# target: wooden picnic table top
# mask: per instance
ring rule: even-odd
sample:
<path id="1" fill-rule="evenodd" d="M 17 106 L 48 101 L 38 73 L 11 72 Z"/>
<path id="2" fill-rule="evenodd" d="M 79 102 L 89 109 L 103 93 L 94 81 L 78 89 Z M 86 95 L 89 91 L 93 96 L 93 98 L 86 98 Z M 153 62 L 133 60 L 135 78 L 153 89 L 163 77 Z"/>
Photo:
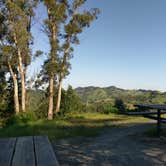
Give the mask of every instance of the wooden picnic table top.
<path id="1" fill-rule="evenodd" d="M 166 110 L 166 104 L 137 104 L 133 106 L 135 106 L 141 108 L 155 109 L 158 110 Z"/>
<path id="2" fill-rule="evenodd" d="M 27 137 L 10 138 L 6 139 L 0 139 L 0 166 L 59 166 L 58 162 L 55 155 L 51 145 L 49 141 L 47 136 L 29 136 Z"/>

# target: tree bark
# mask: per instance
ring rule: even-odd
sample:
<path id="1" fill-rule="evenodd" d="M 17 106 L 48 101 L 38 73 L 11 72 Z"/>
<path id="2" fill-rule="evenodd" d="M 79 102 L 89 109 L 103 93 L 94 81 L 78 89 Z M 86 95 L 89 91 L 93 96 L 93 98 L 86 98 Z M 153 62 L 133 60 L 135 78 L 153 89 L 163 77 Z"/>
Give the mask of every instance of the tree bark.
<path id="1" fill-rule="evenodd" d="M 22 63 L 22 59 L 20 50 L 18 48 L 18 54 L 19 64 L 19 68 L 21 80 L 21 107 L 23 112 L 26 112 L 26 105 L 25 107 L 26 99 L 26 94 L 25 79 L 25 71 Z"/>
<path id="2" fill-rule="evenodd" d="M 57 34 L 57 23 L 53 20 L 52 19 L 50 8 L 47 9 L 48 15 L 48 17 L 51 23 L 51 26 L 50 30 L 51 34 L 50 38 L 51 52 L 50 51 L 51 55 L 51 64 L 54 65 L 55 65 L 56 61 L 56 56 L 57 50 L 56 46 Z M 53 97 L 54 99 L 54 81 L 55 73 L 55 69 L 50 69 L 52 70 L 50 74 L 49 83 L 49 98 L 48 113 L 48 119 L 51 120 L 53 119 L 53 113 L 54 101 Z"/>
<path id="3" fill-rule="evenodd" d="M 50 77 L 49 84 L 49 98 L 48 113 L 48 120 L 52 120 L 53 118 L 53 103 L 54 89 L 54 74 L 52 73 Z"/>
<path id="4" fill-rule="evenodd" d="M 11 66 L 9 62 L 8 61 L 9 70 L 13 80 L 14 90 L 14 96 L 13 94 L 14 102 L 14 110 L 17 115 L 19 112 L 19 105 L 18 90 L 18 83 L 16 75 L 13 71 Z"/>
<path id="5" fill-rule="evenodd" d="M 66 62 L 67 54 L 69 50 L 69 46 L 67 49 L 66 47 L 66 51 L 65 49 L 63 58 L 62 67 L 59 75 L 58 90 L 58 94 L 56 106 L 55 113 L 59 112 L 60 110 L 61 100 L 62 86 L 62 82 L 65 68 Z M 69 42 L 69 39 L 68 40 Z"/>
<path id="6" fill-rule="evenodd" d="M 25 79 L 25 71 L 22 59 L 21 52 L 21 51 L 17 45 L 17 50 L 18 58 L 19 66 L 18 64 L 19 68 L 19 71 L 21 79 L 21 107 L 23 112 L 26 112 L 26 106 L 25 108 L 26 98 L 26 94 Z M 14 39 L 16 46 L 18 42 L 17 43 L 17 38 L 15 32 L 14 35 Z"/>
<path id="7" fill-rule="evenodd" d="M 55 113 L 58 113 L 60 111 L 61 99 L 62 85 L 62 77 L 60 76 L 58 84 L 58 94 L 56 106 Z"/>

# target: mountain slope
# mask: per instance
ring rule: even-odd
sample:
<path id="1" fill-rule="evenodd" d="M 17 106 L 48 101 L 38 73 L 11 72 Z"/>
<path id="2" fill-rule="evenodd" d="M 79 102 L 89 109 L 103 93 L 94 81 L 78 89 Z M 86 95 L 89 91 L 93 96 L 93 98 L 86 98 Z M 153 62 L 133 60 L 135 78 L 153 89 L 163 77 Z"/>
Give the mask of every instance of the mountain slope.
<path id="1" fill-rule="evenodd" d="M 135 90 L 126 90 L 118 88 L 114 86 L 106 87 L 103 88 L 99 87 L 95 87 L 92 86 L 88 87 L 80 87 L 75 89 L 76 92 L 83 102 L 92 102 L 92 103 L 96 102 L 105 101 L 109 101 L 113 103 L 115 99 L 122 99 L 125 103 L 129 104 L 144 103 L 159 103 L 161 104 L 166 102 L 166 95 L 165 91 L 164 93 L 158 91 L 148 90 L 141 90 L 143 89 Z"/>

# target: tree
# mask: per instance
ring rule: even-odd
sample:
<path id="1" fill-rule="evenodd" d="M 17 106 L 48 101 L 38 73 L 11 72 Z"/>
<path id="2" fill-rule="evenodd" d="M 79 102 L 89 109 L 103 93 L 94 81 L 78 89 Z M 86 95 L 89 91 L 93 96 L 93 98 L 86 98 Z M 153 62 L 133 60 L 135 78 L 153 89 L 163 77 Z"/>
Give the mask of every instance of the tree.
<path id="1" fill-rule="evenodd" d="M 1 61 L 3 68 L 8 68 L 8 72 L 9 71 L 13 81 L 14 93 L 14 105 L 15 113 L 18 114 L 19 112 L 19 105 L 18 90 L 17 72 L 16 71 L 15 65 L 17 62 L 15 61 L 16 57 L 14 56 L 17 55 L 13 52 L 14 50 L 12 46 L 3 45 L 1 48 L 2 50 L 2 55 L 4 56 L 0 58 L 2 58 Z"/>
<path id="2" fill-rule="evenodd" d="M 72 86 L 69 86 L 66 93 L 66 104 L 67 108 L 66 109 L 66 113 L 67 111 L 70 112 L 77 112 L 82 111 L 83 105 L 80 99 L 76 93 L 73 89 Z"/>
<path id="3" fill-rule="evenodd" d="M 79 112 L 83 111 L 84 107 L 83 103 L 82 102 L 76 93 L 73 89 L 72 86 L 68 86 L 67 90 L 66 91 L 63 89 L 62 88 L 62 93 L 61 108 L 60 106 L 61 111 L 59 113 L 64 115 L 65 114 L 75 112 Z"/>
<path id="4" fill-rule="evenodd" d="M 115 99 L 115 102 L 114 107 L 118 109 L 119 113 L 125 113 L 126 109 L 126 107 L 123 101 L 124 100 L 119 99 Z"/>
<path id="5" fill-rule="evenodd" d="M 0 16 L 1 22 L 0 29 L 1 33 L 0 38 L 0 55 L 1 71 L 6 71 L 2 73 L 1 73 L 3 77 L 3 82 L 6 78 L 5 76 L 6 72 L 9 72 L 11 77 L 12 77 L 14 90 L 14 96 L 13 94 L 14 102 L 14 109 L 16 114 L 20 113 L 19 112 L 19 107 L 18 90 L 18 85 L 16 68 L 17 64 L 17 60 L 15 51 L 14 44 L 11 38 L 10 33 L 9 21 L 7 16 L 8 12 L 7 13 L 5 3 L 1 3 L 1 12 Z"/>
<path id="6" fill-rule="evenodd" d="M 8 87 L 6 77 L 7 70 L 5 69 L 1 62 L 2 55 L 0 55 L 0 93 L 1 91 L 0 96 L 0 111 L 4 111 L 7 110 L 8 106 L 8 96 L 9 94 L 7 89 Z"/>
<path id="7" fill-rule="evenodd" d="M 45 20 L 45 32 L 47 33 L 49 40 L 51 49 L 50 47 L 50 50 L 49 57 L 45 64 L 46 75 L 47 74 L 49 78 L 49 96 L 48 115 L 48 119 L 53 119 L 53 110 L 54 102 L 53 104 L 54 89 L 56 76 L 57 70 L 58 57 L 57 53 L 59 48 L 59 42 L 57 37 L 60 30 L 60 25 L 65 21 L 66 17 L 66 1 L 60 0 L 44 0 L 44 3 L 46 7 L 47 11 L 48 19 Z"/>
<path id="8" fill-rule="evenodd" d="M 58 96 L 55 109 L 56 114 L 58 111 L 59 113 L 61 100 L 62 82 L 65 77 L 65 76 L 69 74 L 70 64 L 70 59 L 72 58 L 73 50 L 74 52 L 73 45 L 75 44 L 79 44 L 78 34 L 82 33 L 84 28 L 87 27 L 89 27 L 91 22 L 95 19 L 96 19 L 98 14 L 99 14 L 99 10 L 97 9 L 92 9 L 88 11 L 80 12 L 79 10 L 81 6 L 85 3 L 85 0 L 75 0 L 69 5 L 68 3 L 66 10 L 67 15 L 66 16 L 67 18 L 62 27 L 63 27 L 63 30 L 64 34 L 60 34 L 60 38 L 62 38 L 65 40 L 64 41 L 61 47 L 60 52 L 62 53 L 62 57 L 60 59 L 58 74 Z"/>
<path id="9" fill-rule="evenodd" d="M 55 108 L 55 112 L 59 112 L 61 100 L 62 81 L 69 72 L 68 68 L 69 70 L 70 65 L 69 61 L 72 56 L 73 49 L 72 44 L 78 44 L 79 42 L 77 35 L 81 33 L 84 27 L 88 27 L 89 26 L 91 21 L 93 21 L 98 13 L 98 9 L 93 9 L 89 11 L 85 11 L 81 13 L 79 11 L 80 7 L 85 3 L 85 0 L 75 0 L 71 1 L 65 0 L 44 0 L 44 3 L 47 10 L 48 19 L 45 20 L 45 31 L 49 39 L 50 43 L 50 50 L 49 57 L 46 62 L 45 65 L 45 70 L 49 78 L 49 96 L 48 115 L 48 119 L 52 119 L 53 117 L 53 113 L 54 103 L 53 99 L 54 89 L 56 87 L 58 87 L 58 95 L 56 104 Z M 56 84 L 56 79 L 58 82 L 58 84 Z"/>
<path id="10" fill-rule="evenodd" d="M 30 27 L 31 22 L 31 18 L 33 15 L 33 8 L 36 3 L 36 1 L 31 1 L 27 0 L 21 1 L 7 0 L 5 4 L 6 5 L 6 9 L 8 24 L 9 29 L 10 27 L 10 37 L 14 45 L 15 49 L 17 53 L 18 65 L 18 71 L 20 76 L 21 82 L 21 107 L 23 112 L 27 111 L 26 110 L 26 67 L 30 64 L 31 58 L 31 51 L 29 47 L 29 46 L 31 39 Z"/>

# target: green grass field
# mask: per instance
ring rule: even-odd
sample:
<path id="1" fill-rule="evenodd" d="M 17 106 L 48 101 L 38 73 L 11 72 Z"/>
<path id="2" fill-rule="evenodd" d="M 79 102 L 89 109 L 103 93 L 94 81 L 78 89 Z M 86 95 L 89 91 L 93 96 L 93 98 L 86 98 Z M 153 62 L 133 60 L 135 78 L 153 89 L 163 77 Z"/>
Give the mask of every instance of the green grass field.
<path id="1" fill-rule="evenodd" d="M 146 119 L 142 117 L 137 117 L 122 115 L 111 114 L 107 115 L 96 113 L 85 113 L 81 114 L 78 114 L 69 116 L 66 118 L 61 118 L 55 119 L 52 121 L 45 120 L 29 121 L 25 123 L 18 123 L 4 127 L 0 128 L 0 137 L 16 137 L 20 136 L 41 135 L 45 135 L 49 136 L 50 139 L 55 139 L 71 137 L 80 136 L 95 136 L 99 134 L 102 129 L 106 127 L 121 126 L 137 123 L 148 122 L 148 119 Z"/>

